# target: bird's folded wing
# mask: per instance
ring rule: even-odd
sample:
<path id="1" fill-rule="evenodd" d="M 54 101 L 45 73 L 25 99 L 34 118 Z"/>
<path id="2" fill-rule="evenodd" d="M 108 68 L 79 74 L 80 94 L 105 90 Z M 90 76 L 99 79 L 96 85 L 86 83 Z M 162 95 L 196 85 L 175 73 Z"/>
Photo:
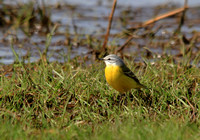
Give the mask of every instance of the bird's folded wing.
<path id="1" fill-rule="evenodd" d="M 127 76 L 131 78 L 136 81 L 136 82 L 140 84 L 140 83 L 136 76 L 135 75 L 128 67 L 124 66 L 122 68 L 123 73 Z"/>

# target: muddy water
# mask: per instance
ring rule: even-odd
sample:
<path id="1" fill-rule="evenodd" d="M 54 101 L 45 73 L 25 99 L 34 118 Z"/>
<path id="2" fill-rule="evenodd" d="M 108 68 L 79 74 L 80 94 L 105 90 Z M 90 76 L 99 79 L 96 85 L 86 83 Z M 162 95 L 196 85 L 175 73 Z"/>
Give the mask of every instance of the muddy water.
<path id="1" fill-rule="evenodd" d="M 51 20 L 60 25 L 54 34 L 51 41 L 48 53 L 49 60 L 63 62 L 67 61 L 69 54 L 71 58 L 80 55 L 82 56 L 88 53 L 90 50 L 87 44 L 87 37 L 89 36 L 102 42 L 105 39 L 102 37 L 106 31 L 108 21 L 106 21 L 111 10 L 112 0 L 64 0 L 60 1 L 52 0 L 46 0 L 45 4 L 51 7 L 47 9 L 51 12 Z M 115 12 L 111 32 L 111 36 L 109 40 L 109 44 L 119 46 L 123 44 L 127 38 L 122 35 L 115 35 L 121 33 L 125 29 L 156 16 L 157 15 L 174 9 L 183 5 L 184 1 L 176 0 L 171 1 L 167 0 L 161 2 L 160 0 L 152 0 L 150 4 L 147 5 L 146 0 L 135 1 L 134 3 L 130 0 L 122 1 L 124 0 L 118 0 L 118 4 Z M 40 57 L 40 53 L 45 49 L 46 35 L 41 35 L 36 31 L 32 36 L 28 37 L 19 29 L 4 29 L 0 28 L 0 64 L 12 64 L 15 59 L 11 47 L 11 38 L 14 38 L 14 49 L 20 57 L 28 57 L 25 62 L 32 62 L 37 61 Z M 161 54 L 165 51 L 170 54 L 175 55 L 179 53 L 179 50 L 173 46 L 174 40 L 171 39 L 174 31 L 177 27 L 177 18 L 168 18 L 155 23 L 157 24 L 151 29 L 155 32 L 158 27 L 162 25 L 162 28 L 157 31 L 154 38 L 148 37 L 134 39 L 132 44 L 128 48 L 124 49 L 124 53 L 129 53 L 139 58 L 141 58 L 144 51 L 143 47 L 147 47 L 154 53 Z M 182 32 L 187 38 L 191 38 L 194 32 L 200 32 L 200 1 L 194 0 L 189 0 L 189 5 L 191 8 L 187 11 L 185 24 L 182 28 Z M 172 45 L 169 51 L 162 47 L 163 44 L 170 41 Z M 15 4 L 17 3 L 11 0 L 6 0 L 4 3 Z M 139 34 L 145 30 L 141 29 L 138 33 Z M 200 43 L 196 42 L 196 46 L 199 47 Z M 83 40 L 86 42 L 84 43 L 77 43 Z M 55 5 L 61 5 L 57 9 Z M 25 2 L 29 2 L 29 0 L 22 0 Z M 71 43 L 66 43 L 70 39 Z M 17 2 L 22 2 L 19 0 Z"/>

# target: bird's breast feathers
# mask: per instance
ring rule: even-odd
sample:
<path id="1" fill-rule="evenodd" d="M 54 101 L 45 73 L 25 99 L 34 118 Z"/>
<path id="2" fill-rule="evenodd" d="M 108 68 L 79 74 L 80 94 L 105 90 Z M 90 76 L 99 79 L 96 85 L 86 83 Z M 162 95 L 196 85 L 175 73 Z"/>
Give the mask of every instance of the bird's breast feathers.
<path id="1" fill-rule="evenodd" d="M 123 86 L 123 83 L 127 81 L 122 81 L 124 80 L 122 79 L 123 75 L 123 72 L 120 66 L 110 65 L 112 66 L 106 66 L 105 71 L 105 75 L 107 83 L 115 89 L 120 92 L 124 92 L 127 90 L 123 88 L 126 88 Z"/>
<path id="2" fill-rule="evenodd" d="M 118 81 L 118 79 L 122 73 L 122 71 L 120 67 L 119 66 L 111 65 L 110 66 L 106 66 L 105 71 L 105 75 L 106 79 L 109 84 L 116 81 L 117 79 Z"/>
<path id="3" fill-rule="evenodd" d="M 120 92 L 125 92 L 133 88 L 140 88 L 141 86 L 141 84 L 135 79 L 126 75 L 125 73 L 124 75 L 123 69 L 119 66 L 113 65 L 109 65 L 111 66 L 106 66 L 105 71 L 105 75 L 107 83 L 112 86 L 112 87 Z"/>

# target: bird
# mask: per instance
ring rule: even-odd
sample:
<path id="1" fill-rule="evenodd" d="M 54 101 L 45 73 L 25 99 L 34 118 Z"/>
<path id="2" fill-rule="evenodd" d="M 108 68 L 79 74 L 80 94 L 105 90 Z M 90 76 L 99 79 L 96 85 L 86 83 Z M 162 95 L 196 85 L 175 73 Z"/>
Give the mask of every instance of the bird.
<path id="1" fill-rule="evenodd" d="M 140 82 L 133 72 L 126 66 L 124 62 L 121 58 L 114 54 L 110 54 L 105 57 L 100 59 L 104 61 L 106 65 L 105 70 L 105 77 L 108 84 L 116 90 L 120 92 L 121 93 L 125 93 L 131 90 L 132 89 L 136 89 L 147 88 L 147 87 L 140 83 Z"/>

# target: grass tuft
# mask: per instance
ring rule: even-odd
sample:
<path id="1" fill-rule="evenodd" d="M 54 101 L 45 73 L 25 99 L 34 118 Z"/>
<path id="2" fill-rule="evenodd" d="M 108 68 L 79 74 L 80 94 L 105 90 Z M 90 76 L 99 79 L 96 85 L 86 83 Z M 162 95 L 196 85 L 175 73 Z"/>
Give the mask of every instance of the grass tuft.
<path id="1" fill-rule="evenodd" d="M 75 60 L 62 64 L 54 62 L 50 63 L 45 63 L 38 62 L 25 64 L 23 63 L 6 66 L 12 72 L 6 71 L 0 76 L 1 84 L 0 108 L 1 125 L 1 135 L 3 139 L 16 138 L 20 138 L 41 139 L 39 138 L 49 139 L 53 138 L 60 139 L 64 138 L 75 139 L 95 138 L 98 139 L 119 139 L 123 138 L 130 139 L 179 139 L 198 138 L 199 117 L 198 113 L 199 99 L 199 68 L 194 66 L 187 67 L 180 63 L 176 64 L 167 62 L 169 58 L 160 58 L 153 65 L 147 61 L 146 65 L 142 65 L 126 60 L 127 65 L 134 71 L 139 78 L 141 82 L 150 88 L 150 90 L 140 90 L 142 91 L 133 90 L 125 95 L 121 95 L 107 85 L 104 76 L 104 64 L 98 62 L 88 66 L 83 66 L 77 67 L 79 62 Z M 4 70 L 6 67 L 2 67 Z"/>

